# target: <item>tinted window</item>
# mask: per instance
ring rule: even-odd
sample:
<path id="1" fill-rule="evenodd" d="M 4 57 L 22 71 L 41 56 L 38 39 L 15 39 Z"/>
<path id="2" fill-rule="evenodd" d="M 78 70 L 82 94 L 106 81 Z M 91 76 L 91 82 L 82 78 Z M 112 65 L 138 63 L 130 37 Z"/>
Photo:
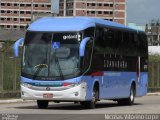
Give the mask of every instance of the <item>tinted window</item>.
<path id="1" fill-rule="evenodd" d="M 93 41 L 91 40 L 89 41 L 88 41 L 86 45 L 84 58 L 83 61 L 83 70 L 89 69 L 88 68 L 91 62 L 91 58 L 92 52 Z"/>
<path id="2" fill-rule="evenodd" d="M 53 33 L 38 33 L 32 32 L 28 32 L 27 31 L 25 40 L 24 44 L 49 44 L 51 42 L 52 34 Z"/>
<path id="3" fill-rule="evenodd" d="M 85 30 L 84 31 L 84 37 L 93 37 L 94 35 L 94 29 L 96 28 L 91 27 L 93 28 L 88 28 Z"/>

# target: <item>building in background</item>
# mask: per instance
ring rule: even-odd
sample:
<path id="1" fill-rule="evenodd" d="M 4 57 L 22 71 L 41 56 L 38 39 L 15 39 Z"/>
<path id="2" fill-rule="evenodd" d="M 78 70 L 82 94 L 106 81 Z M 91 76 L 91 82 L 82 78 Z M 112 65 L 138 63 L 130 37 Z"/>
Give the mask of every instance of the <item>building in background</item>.
<path id="1" fill-rule="evenodd" d="M 33 14 L 44 13 L 50 13 L 51 11 L 51 4 L 50 0 L 0 0 L 0 26 L 1 28 L 10 29 L 15 29 L 24 28 L 29 22 L 30 24 L 33 16 Z"/>
<path id="2" fill-rule="evenodd" d="M 58 0 L 59 1 L 59 14 L 56 15 L 59 16 L 86 16 L 102 18 L 108 20 L 117 22 L 122 24 L 126 24 L 126 0 Z M 1 28 L 10 29 L 15 29 L 24 28 L 27 24 L 31 23 L 31 21 L 39 16 L 41 17 L 51 15 L 51 0 L 0 0 L 0 26 Z M 53 1 L 57 1 L 57 0 L 53 0 Z"/>
<path id="3" fill-rule="evenodd" d="M 126 24 L 126 0 L 60 0 L 60 11 L 59 15 L 62 16 L 86 16 L 102 18 L 108 20 L 117 22 L 122 24 Z"/>
<path id="4" fill-rule="evenodd" d="M 150 24 L 146 24 L 145 32 L 146 32 L 148 39 L 148 45 L 151 46 L 160 46 L 160 21 L 158 20 L 152 20 Z"/>

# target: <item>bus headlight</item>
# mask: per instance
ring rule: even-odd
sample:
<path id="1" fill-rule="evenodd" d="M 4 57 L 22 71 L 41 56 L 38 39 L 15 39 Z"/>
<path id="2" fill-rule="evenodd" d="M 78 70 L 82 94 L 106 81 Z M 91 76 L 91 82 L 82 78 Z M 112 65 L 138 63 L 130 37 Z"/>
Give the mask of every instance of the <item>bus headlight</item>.
<path id="1" fill-rule="evenodd" d="M 31 89 L 32 87 L 32 85 L 27 83 L 21 83 L 22 86 L 26 87 Z"/>

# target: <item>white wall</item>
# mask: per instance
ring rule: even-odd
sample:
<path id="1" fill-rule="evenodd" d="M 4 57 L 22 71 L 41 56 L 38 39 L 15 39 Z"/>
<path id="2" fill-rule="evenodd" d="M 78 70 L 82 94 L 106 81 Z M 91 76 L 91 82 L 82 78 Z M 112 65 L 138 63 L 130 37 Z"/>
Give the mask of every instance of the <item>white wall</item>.
<path id="1" fill-rule="evenodd" d="M 151 55 L 155 54 L 159 54 L 160 56 L 160 46 L 149 46 L 148 49 L 149 54 Z"/>

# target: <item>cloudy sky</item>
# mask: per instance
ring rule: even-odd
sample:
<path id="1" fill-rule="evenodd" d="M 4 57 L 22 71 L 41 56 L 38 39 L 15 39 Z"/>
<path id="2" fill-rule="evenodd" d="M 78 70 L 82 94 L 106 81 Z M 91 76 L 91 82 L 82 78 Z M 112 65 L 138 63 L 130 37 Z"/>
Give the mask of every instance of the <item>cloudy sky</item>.
<path id="1" fill-rule="evenodd" d="M 138 24 L 139 25 L 143 25 L 150 22 L 153 19 L 160 19 L 160 0 L 127 0 L 127 22 L 133 22 Z"/>

